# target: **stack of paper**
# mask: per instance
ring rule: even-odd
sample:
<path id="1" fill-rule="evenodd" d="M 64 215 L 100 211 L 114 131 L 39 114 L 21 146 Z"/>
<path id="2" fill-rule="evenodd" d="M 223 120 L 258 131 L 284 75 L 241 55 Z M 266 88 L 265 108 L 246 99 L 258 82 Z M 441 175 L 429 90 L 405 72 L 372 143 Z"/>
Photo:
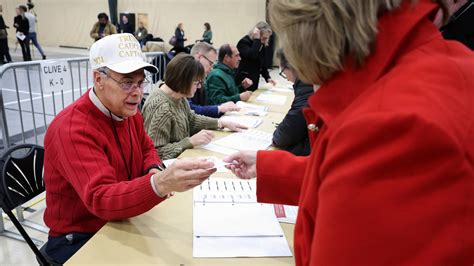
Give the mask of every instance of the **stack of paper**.
<path id="1" fill-rule="evenodd" d="M 247 127 L 248 128 L 255 128 L 259 126 L 263 121 L 264 120 L 254 117 L 245 116 L 233 115 L 225 115 L 220 118 L 220 119 L 224 121 L 229 121 L 243 125 Z"/>
<path id="2" fill-rule="evenodd" d="M 277 105 L 283 105 L 286 103 L 287 97 L 288 96 L 280 95 L 275 95 L 271 93 L 261 93 L 256 99 L 257 102 L 259 102 Z"/>
<path id="3" fill-rule="evenodd" d="M 257 130 L 247 130 L 245 131 L 231 134 L 225 137 L 212 142 L 211 143 L 215 145 L 224 147 L 225 148 L 229 148 L 235 150 L 266 150 L 272 143 L 272 134 Z M 206 146 L 203 146 L 206 150 Z"/>
<path id="4" fill-rule="evenodd" d="M 256 185 L 255 180 L 244 180 L 224 178 L 212 178 L 193 189 L 193 257 L 252 257 L 275 256 L 292 256 L 286 239 L 275 215 L 272 205 L 256 203 Z"/>

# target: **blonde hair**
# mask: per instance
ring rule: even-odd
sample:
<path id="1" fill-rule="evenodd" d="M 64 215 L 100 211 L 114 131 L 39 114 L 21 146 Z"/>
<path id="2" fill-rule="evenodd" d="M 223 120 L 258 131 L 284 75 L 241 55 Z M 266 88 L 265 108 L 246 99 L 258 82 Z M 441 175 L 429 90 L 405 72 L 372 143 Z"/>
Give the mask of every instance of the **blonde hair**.
<path id="1" fill-rule="evenodd" d="M 344 61 L 348 55 L 352 56 L 356 62 L 357 66 L 362 66 L 366 58 L 371 52 L 371 47 L 376 39 L 378 18 L 381 15 L 400 6 L 403 0 L 334 0 L 330 1 L 314 0 L 281 0 L 277 1 L 270 1 L 269 8 L 270 21 L 273 27 L 278 34 L 280 42 L 289 61 L 296 71 L 301 79 L 311 84 L 320 84 L 331 77 L 334 73 L 343 69 Z M 447 18 L 447 8 L 444 0 L 433 0 L 443 8 L 444 17 Z M 416 0 L 411 0 L 414 4 Z"/>

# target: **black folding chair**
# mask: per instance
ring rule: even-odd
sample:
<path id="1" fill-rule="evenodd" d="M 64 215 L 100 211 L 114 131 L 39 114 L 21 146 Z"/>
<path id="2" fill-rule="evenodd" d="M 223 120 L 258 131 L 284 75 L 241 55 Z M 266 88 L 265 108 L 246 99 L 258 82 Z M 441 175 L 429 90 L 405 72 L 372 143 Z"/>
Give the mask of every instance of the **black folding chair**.
<path id="1" fill-rule="evenodd" d="M 22 144 L 11 148 L 4 152 L 0 160 L 0 168 L 1 172 L 0 183 L 0 203 L 3 210 L 8 216 L 36 256 L 40 265 L 50 265 L 46 258 L 42 255 L 33 241 L 29 236 L 11 210 L 15 209 L 45 191 L 43 177 L 43 171 L 44 151 L 43 147 L 32 144 Z"/>

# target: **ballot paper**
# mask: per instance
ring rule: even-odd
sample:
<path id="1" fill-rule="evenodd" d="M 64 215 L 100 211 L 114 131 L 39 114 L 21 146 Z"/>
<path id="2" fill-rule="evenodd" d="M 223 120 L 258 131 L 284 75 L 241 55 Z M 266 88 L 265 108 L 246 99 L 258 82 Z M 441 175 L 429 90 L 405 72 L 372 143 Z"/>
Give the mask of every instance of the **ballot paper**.
<path id="1" fill-rule="evenodd" d="M 272 134 L 257 130 L 246 130 L 246 131 L 234 133 L 222 138 L 215 141 L 211 142 L 213 145 L 220 146 L 226 148 L 240 151 L 241 150 L 266 150 L 272 143 Z M 207 149 L 206 145 L 201 147 Z"/>
<path id="2" fill-rule="evenodd" d="M 273 205 L 256 203 L 256 180 L 245 180 L 233 178 L 211 178 L 193 189 L 193 257 L 253 257 L 276 256 L 292 256 L 291 252 L 283 232 L 276 218 Z"/>
<path id="3" fill-rule="evenodd" d="M 240 124 L 241 125 L 245 126 L 248 128 L 255 128 L 262 124 L 263 120 L 259 118 L 246 116 L 238 115 L 225 115 L 220 118 L 223 121 L 228 121 Z"/>
<path id="4" fill-rule="evenodd" d="M 262 106 L 248 103 L 240 101 L 239 101 L 235 104 L 241 108 L 243 109 L 250 110 L 267 111 L 268 111 L 268 107 L 266 106 Z"/>
<path id="5" fill-rule="evenodd" d="M 282 95 L 278 95 L 271 93 L 267 93 L 261 93 L 256 99 L 257 102 L 259 102 L 276 105 L 283 105 L 285 104 L 287 100 L 287 96 Z"/>

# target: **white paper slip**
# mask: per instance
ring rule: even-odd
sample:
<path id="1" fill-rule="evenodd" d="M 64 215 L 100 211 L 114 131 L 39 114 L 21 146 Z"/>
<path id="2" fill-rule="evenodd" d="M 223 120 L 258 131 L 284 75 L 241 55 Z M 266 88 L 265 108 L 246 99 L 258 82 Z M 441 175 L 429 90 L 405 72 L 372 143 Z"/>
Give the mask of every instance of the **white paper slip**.
<path id="1" fill-rule="evenodd" d="M 193 208 L 193 227 L 195 236 L 254 236 L 284 236 L 283 230 L 275 216 L 272 204 L 252 203 L 247 204 L 243 203 L 230 204 L 228 203 L 201 203 L 195 202 Z"/>
<path id="2" fill-rule="evenodd" d="M 235 153 L 239 151 L 238 150 L 222 146 L 217 145 L 212 142 L 205 145 L 201 146 L 200 147 L 200 148 L 215 152 L 220 153 L 226 155 L 230 155 Z"/>
<path id="3" fill-rule="evenodd" d="M 239 101 L 236 103 L 240 108 L 245 109 L 252 110 L 267 111 L 268 109 L 268 107 L 266 106 L 262 106 L 248 103 L 240 101 Z"/>
<path id="4" fill-rule="evenodd" d="M 275 214 L 279 222 L 294 224 L 296 223 L 296 220 L 298 211 L 298 207 L 296 206 L 283 205 L 279 204 L 274 204 L 274 208 Z"/>
<path id="5" fill-rule="evenodd" d="M 193 239 L 193 257 L 271 257 L 291 257 L 292 254 L 285 236 L 249 237 L 194 237 Z"/>
<path id="6" fill-rule="evenodd" d="M 245 180 L 234 178 L 210 178 L 193 189 L 193 201 L 201 203 L 257 203 L 256 194 L 256 179 L 249 180 Z"/>
<path id="7" fill-rule="evenodd" d="M 261 93 L 256 99 L 257 102 L 259 102 L 277 105 L 283 105 L 286 103 L 287 97 L 288 96 L 280 95 L 276 95 L 269 93 Z"/>
<path id="8" fill-rule="evenodd" d="M 214 163 L 214 167 L 217 168 L 217 173 L 224 173 L 229 172 L 231 171 L 224 166 L 227 164 L 220 159 L 214 156 L 209 156 L 211 157 L 192 157 L 195 158 L 204 159 L 210 161 L 211 161 Z M 168 167 L 174 162 L 179 159 L 167 159 L 169 160 L 164 160 L 163 163 L 166 167 Z"/>
<path id="9" fill-rule="evenodd" d="M 262 124 L 263 120 L 259 118 L 246 116 L 229 115 L 225 115 L 220 118 L 220 119 L 224 121 L 228 121 L 240 124 L 241 125 L 245 126 L 248 128 L 255 128 Z"/>
<path id="10" fill-rule="evenodd" d="M 223 138 L 217 140 L 211 143 L 215 145 L 236 150 L 266 150 L 272 143 L 272 134 L 257 130 L 249 130 L 245 131 L 231 134 Z"/>
<path id="11" fill-rule="evenodd" d="M 294 91 L 291 88 L 287 87 L 271 87 L 273 88 L 269 89 L 269 91 L 276 92 L 282 92 L 286 93 Z"/>

